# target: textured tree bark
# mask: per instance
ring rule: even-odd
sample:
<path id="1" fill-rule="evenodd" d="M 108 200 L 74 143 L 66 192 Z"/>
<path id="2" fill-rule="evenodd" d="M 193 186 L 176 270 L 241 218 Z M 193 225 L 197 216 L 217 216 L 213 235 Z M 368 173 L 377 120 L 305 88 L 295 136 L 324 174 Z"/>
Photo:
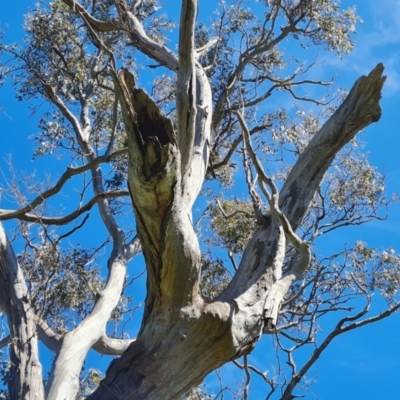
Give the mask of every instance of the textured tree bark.
<path id="1" fill-rule="evenodd" d="M 141 126 L 140 116 L 147 112 L 139 107 L 155 110 L 153 103 L 135 88 L 129 75 L 126 71 L 115 77 L 118 95 L 122 105 L 125 122 L 129 137 L 130 157 L 130 169 L 129 184 L 148 271 L 146 310 L 142 327 L 137 339 L 119 359 L 114 360 L 99 388 L 92 394 L 91 399 L 179 399 L 203 380 L 207 374 L 227 362 L 251 351 L 264 331 L 270 331 L 275 326 L 280 304 L 292 283 L 304 274 L 305 266 L 299 264 L 286 271 L 281 271 L 286 249 L 286 233 L 276 218 L 266 217 L 255 232 L 246 249 L 237 273 L 229 286 L 218 299 L 208 302 L 201 297 L 198 288 L 198 276 L 200 265 L 200 250 L 191 222 L 191 210 L 194 196 L 186 196 L 186 191 L 201 186 L 204 175 L 195 175 L 196 182 L 191 181 L 192 176 L 181 170 L 181 141 L 174 139 L 170 122 L 157 113 L 152 113 L 154 123 L 164 134 L 158 134 L 159 150 L 153 150 L 155 141 L 143 140 L 141 148 L 140 140 L 156 131 L 150 122 Z M 384 81 L 383 67 L 380 63 L 370 74 L 357 80 L 347 98 L 310 142 L 291 171 L 280 193 L 280 208 L 294 229 L 300 225 L 307 212 L 313 197 L 335 155 L 361 129 L 380 118 L 379 98 Z M 197 151 L 204 156 L 206 144 L 204 140 Z M 145 167 L 149 159 L 158 161 L 152 161 L 157 168 Z M 195 136 L 202 138 L 204 132 L 195 130 Z"/>
<path id="2" fill-rule="evenodd" d="M 115 87 L 128 137 L 129 157 L 129 188 L 136 217 L 138 233 L 147 267 L 147 295 L 142 326 L 137 338 L 119 358 L 112 362 L 102 383 L 90 399 L 179 399 L 203 380 L 206 375 L 227 362 L 250 352 L 261 335 L 274 329 L 282 300 L 293 282 L 303 275 L 307 267 L 307 251 L 300 255 L 298 264 L 283 271 L 283 263 L 292 231 L 299 227 L 309 208 L 314 195 L 337 152 L 361 129 L 380 118 L 379 98 L 384 81 L 382 65 L 378 65 L 369 76 L 359 79 L 341 106 L 314 137 L 294 165 L 279 195 L 277 208 L 268 216 L 260 218 L 259 225 L 245 250 L 237 272 L 227 289 L 211 302 L 200 295 L 199 278 L 201 267 L 201 251 L 192 223 L 192 207 L 201 189 L 208 164 L 212 118 L 216 125 L 228 108 L 229 89 L 222 93 L 213 114 L 210 84 L 204 71 L 197 61 L 194 43 L 194 29 L 197 12 L 197 0 L 182 0 L 178 54 L 148 37 L 139 19 L 121 2 L 115 2 L 119 18 L 108 22 L 97 20 L 74 0 L 62 0 L 79 15 L 95 38 L 95 31 L 125 31 L 136 48 L 177 74 L 176 101 L 176 120 L 174 124 L 162 114 L 152 99 L 142 90 L 136 88 L 133 76 L 128 70 L 112 71 Z M 109 315 L 117 303 L 124 283 L 126 264 L 130 258 L 124 235 L 115 222 L 106 201 L 100 201 L 99 206 L 102 219 L 113 240 L 113 251 L 109 261 L 109 279 L 90 316 L 62 339 L 51 344 L 58 351 L 46 390 L 47 400 L 74 399 L 79 387 L 79 374 L 88 349 L 101 344 Z M 38 361 L 35 320 L 29 305 L 25 283 L 10 245 L 0 225 L 0 288 L 0 305 L 7 314 L 11 331 L 12 377 L 10 392 L 12 398 L 43 399 L 43 389 L 40 365 Z M 45 84 L 45 93 L 70 123 L 89 163 L 95 162 L 94 154 L 89 145 L 90 122 L 83 112 L 80 120 L 73 115 L 50 85 Z M 94 193 L 103 193 L 101 170 L 92 163 L 91 169 Z M 238 64 L 229 81 L 230 90 L 252 58 L 250 54 Z M 258 53 L 267 51 L 291 32 L 288 26 L 279 36 L 257 49 Z M 285 216 L 290 229 L 278 217 L 278 212 Z"/>
<path id="3" fill-rule="evenodd" d="M 44 400 L 44 393 L 42 373 L 42 368 L 39 360 L 35 318 L 29 302 L 28 293 L 22 271 L 18 263 L 12 247 L 6 235 L 2 225 L 0 225 L 0 309 L 6 313 L 10 332 L 11 342 L 9 347 L 10 351 L 10 379 L 8 383 L 9 391 L 11 399 Z"/>

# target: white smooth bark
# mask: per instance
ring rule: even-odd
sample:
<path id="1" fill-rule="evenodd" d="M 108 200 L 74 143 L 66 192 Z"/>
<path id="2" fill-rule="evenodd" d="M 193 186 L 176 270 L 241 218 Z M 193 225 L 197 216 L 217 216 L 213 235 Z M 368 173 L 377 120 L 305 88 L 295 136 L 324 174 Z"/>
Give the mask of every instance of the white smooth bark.
<path id="1" fill-rule="evenodd" d="M 125 280 L 126 272 L 126 261 L 121 258 L 116 258 L 111 263 L 110 274 L 106 285 L 104 289 L 100 294 L 93 310 L 87 318 L 83 321 L 72 331 L 67 333 L 62 340 L 61 348 L 53 365 L 46 389 L 46 400 L 74 400 L 79 387 L 79 376 L 85 358 L 89 349 L 97 343 L 102 338 L 105 326 L 108 321 L 112 311 L 118 303 Z"/>

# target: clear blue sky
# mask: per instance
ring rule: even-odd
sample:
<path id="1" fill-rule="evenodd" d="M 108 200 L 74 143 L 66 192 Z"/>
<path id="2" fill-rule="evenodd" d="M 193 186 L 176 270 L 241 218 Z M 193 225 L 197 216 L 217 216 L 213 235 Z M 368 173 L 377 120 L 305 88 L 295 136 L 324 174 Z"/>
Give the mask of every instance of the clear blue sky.
<path id="1" fill-rule="evenodd" d="M 379 62 L 384 62 L 387 78 L 381 103 L 383 114 L 380 122 L 367 128 L 362 138 L 367 144 L 366 149 L 370 154 L 370 160 L 386 177 L 388 192 L 400 192 L 400 120 L 399 116 L 400 104 L 400 0 L 347 0 L 340 3 L 345 7 L 356 5 L 358 14 L 364 22 L 357 29 L 355 51 L 340 61 L 334 54 L 324 55 L 325 63 L 321 68 L 335 76 L 339 87 L 349 88 L 360 75 L 366 74 Z M 400 315 L 395 315 L 389 319 L 347 334 L 337 339 L 323 355 L 310 378 L 316 377 L 316 381 L 311 390 L 322 400 L 353 399 L 391 399 L 400 398 L 400 343 L 399 339 Z M 18 103 L 12 96 L 10 87 L 5 87 L 0 90 L 0 127 L 1 143 L 0 168 L 5 169 L 4 157 L 11 153 L 13 157 L 15 168 L 27 170 L 37 169 L 39 177 L 54 169 L 48 158 L 31 163 L 32 144 L 25 138 L 36 131 L 36 124 L 25 104 Z M 358 238 L 379 249 L 392 246 L 400 250 L 400 205 L 394 205 L 390 210 L 389 220 L 382 222 L 377 222 L 342 231 L 338 236 L 331 238 L 333 244 L 346 242 L 351 243 Z M 24 14 L 28 8 L 34 6 L 34 0 L 19 0 L 15 2 L 3 2 L 0 22 L 3 29 L 8 26 L 7 39 L 18 41 L 23 37 L 21 26 Z M 269 354 L 272 350 L 267 343 L 263 343 L 255 354 L 257 363 L 265 370 L 270 369 Z M 263 398 L 263 386 L 254 380 L 253 388 L 254 400 Z M 204 0 L 200 2 L 200 13 L 205 14 L 217 3 Z M 234 368 L 229 367 L 226 372 L 227 378 L 233 374 Z M 377 301 L 374 311 L 379 310 L 380 305 Z M 307 394 L 306 399 L 313 399 L 312 394 Z M 313 52 L 309 58 L 315 57 Z M 166 1 L 167 5 L 174 2 Z"/>

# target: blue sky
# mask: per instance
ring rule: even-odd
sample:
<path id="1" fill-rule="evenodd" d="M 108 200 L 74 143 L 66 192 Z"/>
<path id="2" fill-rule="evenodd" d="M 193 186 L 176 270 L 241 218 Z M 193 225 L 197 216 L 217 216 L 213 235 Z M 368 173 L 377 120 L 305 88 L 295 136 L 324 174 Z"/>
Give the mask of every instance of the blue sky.
<path id="1" fill-rule="evenodd" d="M 400 4 L 398 0 L 348 0 L 340 2 L 343 7 L 356 6 L 363 23 L 358 26 L 354 52 L 340 60 L 333 54 L 323 54 L 324 64 L 314 74 L 330 73 L 335 76 L 337 85 L 348 89 L 360 75 L 366 74 L 379 62 L 384 62 L 387 78 L 381 102 L 383 114 L 379 123 L 368 127 L 362 137 L 371 162 L 386 176 L 388 193 L 400 192 L 400 160 L 399 156 L 400 142 Z M 398 398 L 400 391 L 400 343 L 398 337 L 400 325 L 400 315 L 394 315 L 390 319 L 347 334 L 335 340 L 319 361 L 310 378 L 316 377 L 316 381 L 310 389 L 320 400 Z M 0 90 L 0 127 L 1 143 L 0 168 L 6 169 L 5 157 L 12 153 L 15 169 L 37 170 L 38 177 L 43 177 L 49 170 L 54 171 L 53 161 L 45 158 L 32 163 L 32 144 L 26 138 L 36 131 L 35 119 L 25 105 L 15 101 L 10 87 L 5 87 Z M 345 242 L 351 243 L 358 238 L 379 249 L 392 246 L 400 250 L 400 205 L 392 205 L 388 220 L 343 230 L 336 236 L 329 237 L 330 243 L 323 243 L 327 248 Z M 1 27 L 9 29 L 6 36 L 9 40 L 20 40 L 23 34 L 21 27 L 23 16 L 27 9 L 34 6 L 34 0 L 18 0 L 18 2 L 4 2 L 0 19 Z M 268 339 L 264 339 L 255 354 L 255 363 L 268 370 L 272 361 Z M 263 387 L 256 379 L 252 387 L 254 399 L 263 398 Z M 229 379 L 236 379 L 235 368 L 229 366 L 224 374 Z M 200 2 L 200 12 L 206 15 L 211 6 L 204 0 Z M 383 305 L 376 301 L 373 311 L 378 312 Z M 310 60 L 316 55 L 310 47 Z M 306 394 L 306 399 L 314 399 L 313 394 Z M 215 384 L 215 380 L 209 380 L 210 388 Z"/>

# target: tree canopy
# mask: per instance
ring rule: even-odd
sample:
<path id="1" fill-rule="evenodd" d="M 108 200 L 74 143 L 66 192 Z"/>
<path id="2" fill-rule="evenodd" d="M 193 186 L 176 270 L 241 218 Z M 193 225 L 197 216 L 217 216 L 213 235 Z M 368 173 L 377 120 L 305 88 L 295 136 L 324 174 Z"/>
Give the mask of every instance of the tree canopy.
<path id="1" fill-rule="evenodd" d="M 350 90 L 332 90 L 334 82 L 317 78 L 318 60 L 307 61 L 306 52 L 313 48 L 342 57 L 351 51 L 358 18 L 353 8 L 342 9 L 336 0 L 228 0 L 215 4 L 215 11 L 205 17 L 201 12 L 204 1 L 184 0 L 175 6 L 153 0 L 57 0 L 39 1 L 26 17 L 24 43 L 1 43 L 0 83 L 12 82 L 17 99 L 30 107 L 38 123 L 33 139 L 33 160 L 48 160 L 48 179 L 36 179 L 34 174 L 22 174 L 12 160 L 1 188 L 0 221 L 13 220 L 12 230 L 0 226 L 0 308 L 6 333 L 1 341 L 3 397 L 11 399 L 202 399 L 211 397 L 199 387 L 208 374 L 230 362 L 243 371 L 244 383 L 235 388 L 238 397 L 247 399 L 252 375 L 260 376 L 265 383 L 265 398 L 288 400 L 308 390 L 310 369 L 335 337 L 387 317 L 400 308 L 400 257 L 391 247 L 381 252 L 360 241 L 320 253 L 318 239 L 349 227 L 385 218 L 393 198 L 386 193 L 384 178 L 369 162 L 356 134 L 382 117 L 379 102 L 385 80 L 382 63 L 356 81 Z M 251 365 L 251 354 L 264 334 L 273 338 L 278 361 L 273 377 Z M 89 349 L 116 357 L 105 371 L 84 368 Z M 38 340 L 54 354 L 47 378 L 38 349 Z M 377 315 L 369 313 L 374 293 L 383 297 L 386 308 Z M 319 335 L 324 320 L 337 317 L 329 334 Z M 306 361 L 297 362 L 297 352 L 308 350 Z"/>

